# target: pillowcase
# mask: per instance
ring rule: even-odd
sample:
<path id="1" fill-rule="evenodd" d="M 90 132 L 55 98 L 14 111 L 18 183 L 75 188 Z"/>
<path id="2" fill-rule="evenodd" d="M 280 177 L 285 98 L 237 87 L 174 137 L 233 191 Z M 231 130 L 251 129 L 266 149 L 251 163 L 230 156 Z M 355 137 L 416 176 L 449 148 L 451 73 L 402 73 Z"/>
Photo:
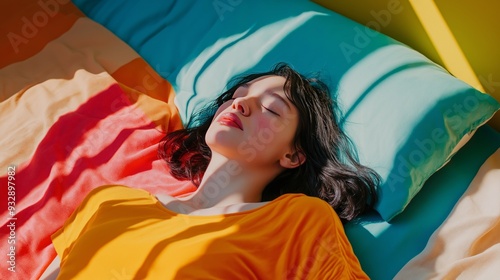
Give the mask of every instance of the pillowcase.
<path id="1" fill-rule="evenodd" d="M 321 79 L 329 85 L 335 98 L 339 102 L 344 118 L 339 122 L 355 144 L 361 163 L 371 167 L 381 175 L 382 183 L 378 190 L 379 198 L 376 209 L 384 220 L 390 220 L 404 209 L 429 177 L 446 163 L 480 125 L 484 124 L 500 107 L 498 102 L 451 75 L 444 69 L 407 46 L 318 5 L 307 1 L 230 1 L 232 9 L 225 12 L 203 36 L 186 59 L 167 79 L 172 82 L 177 94 L 175 101 L 184 124 L 188 122 L 192 114 L 210 102 L 222 92 L 230 79 L 237 75 L 254 72 L 267 71 L 278 62 L 286 62 L 304 75 L 319 73 Z"/>

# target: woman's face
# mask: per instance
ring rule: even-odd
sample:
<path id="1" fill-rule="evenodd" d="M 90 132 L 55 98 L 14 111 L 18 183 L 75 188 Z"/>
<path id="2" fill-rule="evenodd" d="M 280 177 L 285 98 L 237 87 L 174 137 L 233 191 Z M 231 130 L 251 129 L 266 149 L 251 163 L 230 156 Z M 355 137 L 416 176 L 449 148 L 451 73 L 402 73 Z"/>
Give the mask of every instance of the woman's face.
<path id="1" fill-rule="evenodd" d="M 263 76 L 241 86 L 234 92 L 233 99 L 226 102 L 218 109 L 204 139 L 213 152 L 216 152 L 228 158 L 264 166 L 277 163 L 287 153 L 293 153 L 293 141 L 298 123 L 298 113 L 297 109 L 286 96 L 284 90 L 285 78 L 280 76 Z"/>

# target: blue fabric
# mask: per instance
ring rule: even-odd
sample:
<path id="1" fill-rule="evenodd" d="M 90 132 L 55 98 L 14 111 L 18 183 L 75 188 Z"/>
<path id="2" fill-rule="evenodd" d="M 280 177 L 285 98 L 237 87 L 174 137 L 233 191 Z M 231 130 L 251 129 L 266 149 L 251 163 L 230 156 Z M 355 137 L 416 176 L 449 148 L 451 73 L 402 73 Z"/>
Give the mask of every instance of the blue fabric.
<path id="1" fill-rule="evenodd" d="M 471 139 L 451 160 L 447 165 L 430 177 L 421 190 L 402 213 L 389 222 L 384 221 L 377 213 L 372 213 L 362 216 L 359 221 L 348 223 L 344 229 L 363 268 L 372 279 L 392 279 L 399 270 L 412 258 L 422 251 L 431 235 L 444 221 L 467 188 L 481 166 L 487 158 L 500 148 L 500 134 L 488 126 L 481 126 Z"/>
<path id="2" fill-rule="evenodd" d="M 157 0 L 131 1 L 97 0 L 73 0 L 72 2 L 84 12 L 88 17 L 101 24 L 127 43 L 145 59 L 157 73 L 165 78 L 171 74 L 174 70 L 185 62 L 186 58 L 197 44 L 198 40 L 219 20 L 229 11 L 220 12 L 214 8 L 214 1 L 200 0 L 173 1 Z"/>

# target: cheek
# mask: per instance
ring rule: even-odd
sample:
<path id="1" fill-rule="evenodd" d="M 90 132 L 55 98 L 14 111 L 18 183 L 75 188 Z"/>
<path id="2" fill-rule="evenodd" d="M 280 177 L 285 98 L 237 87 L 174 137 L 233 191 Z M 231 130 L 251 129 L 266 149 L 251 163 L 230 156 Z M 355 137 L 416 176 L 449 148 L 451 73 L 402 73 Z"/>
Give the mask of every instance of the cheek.
<path id="1" fill-rule="evenodd" d="M 269 129 L 270 127 L 271 121 L 268 119 L 264 117 L 260 117 L 257 122 L 257 128 L 258 130 Z"/>
<path id="2" fill-rule="evenodd" d="M 256 125 L 256 131 L 260 134 L 265 134 L 274 138 L 279 135 L 279 131 L 276 130 L 275 120 L 274 122 L 273 119 L 268 117 L 262 116 L 257 120 Z"/>
<path id="3" fill-rule="evenodd" d="M 277 119 L 262 117 L 257 120 L 256 125 L 256 137 L 264 144 L 268 145 L 272 143 L 272 147 L 279 146 L 283 146 L 289 144 L 293 135 L 293 131 L 288 130 L 292 127 L 287 127 L 277 120 Z"/>
<path id="4" fill-rule="evenodd" d="M 267 118 L 259 121 L 259 126 L 262 128 L 266 128 L 271 130 L 276 133 L 281 134 L 285 134 L 285 135 L 289 134 L 288 131 L 289 131 L 293 134 L 295 129 L 298 125 L 298 121 L 295 119 L 271 118 Z"/>

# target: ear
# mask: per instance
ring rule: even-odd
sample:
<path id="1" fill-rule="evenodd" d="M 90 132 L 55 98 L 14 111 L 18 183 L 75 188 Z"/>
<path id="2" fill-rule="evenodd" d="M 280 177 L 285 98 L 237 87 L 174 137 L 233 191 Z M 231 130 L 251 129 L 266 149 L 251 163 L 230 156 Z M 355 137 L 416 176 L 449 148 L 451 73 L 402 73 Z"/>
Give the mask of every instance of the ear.
<path id="1" fill-rule="evenodd" d="M 285 168 L 291 169 L 299 166 L 305 162 L 306 158 L 305 154 L 301 151 L 296 151 L 294 152 L 285 154 L 280 160 L 280 165 Z"/>

